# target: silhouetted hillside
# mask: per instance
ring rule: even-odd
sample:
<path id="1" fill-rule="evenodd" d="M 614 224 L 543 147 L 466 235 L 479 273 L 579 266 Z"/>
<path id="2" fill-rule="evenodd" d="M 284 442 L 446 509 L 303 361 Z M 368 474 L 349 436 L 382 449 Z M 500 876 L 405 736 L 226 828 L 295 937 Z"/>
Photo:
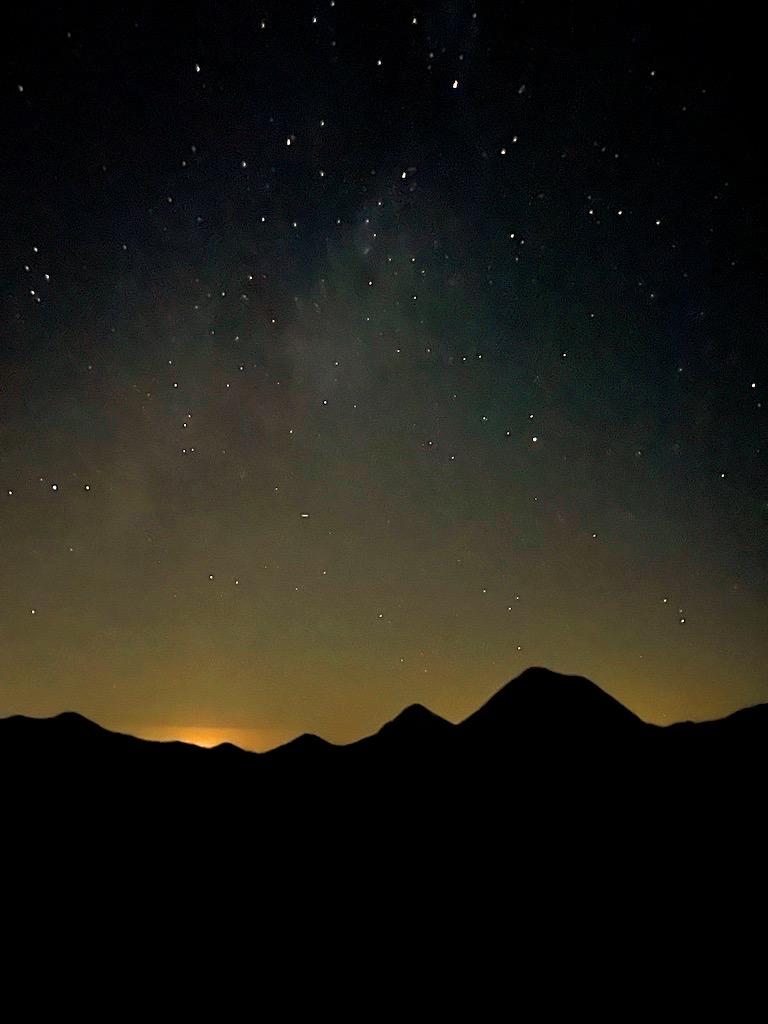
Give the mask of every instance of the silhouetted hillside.
<path id="1" fill-rule="evenodd" d="M 73 713 L 38 721 L 18 716 L 0 721 L 0 767 L 3 773 L 4 875 L 14 933 L 34 947 L 42 932 L 76 922 L 110 958 L 137 934 L 154 944 L 159 964 L 175 949 L 205 947 L 210 963 L 221 957 L 228 964 L 247 949 L 278 951 L 286 963 L 324 963 L 326 972 L 337 969 L 337 930 L 343 930 L 345 958 L 385 963 L 391 950 L 417 964 L 427 955 L 438 956 L 461 976 L 471 959 L 509 956 L 510 942 L 523 942 L 532 963 L 558 943 L 560 964 L 624 964 L 652 943 L 655 957 L 708 956 L 713 920 L 729 922 L 763 905 L 765 848 L 762 828 L 768 707 L 748 708 L 716 723 L 648 726 L 588 680 L 532 668 L 505 686 L 458 726 L 415 704 L 368 738 L 342 747 L 307 734 L 265 755 L 251 754 L 225 744 L 210 751 L 179 743 L 148 742 L 109 732 Z M 69 936 L 60 935 L 57 949 L 68 951 Z"/>
<path id="2" fill-rule="evenodd" d="M 415 739 L 431 735 L 444 734 L 446 730 L 451 724 L 445 719 L 426 708 L 420 704 L 416 703 L 405 708 L 396 718 L 382 726 L 377 735 L 382 736 Z"/>
<path id="3" fill-rule="evenodd" d="M 560 735 L 586 733 L 592 736 L 637 728 L 645 725 L 639 718 L 592 682 L 582 677 L 561 675 L 542 668 L 532 667 L 497 691 L 486 703 L 461 723 L 463 730 L 489 734 L 504 735 L 529 733 L 533 730 L 544 735 L 555 732 Z"/>
<path id="4" fill-rule="evenodd" d="M 85 790 L 95 789 L 106 782 L 140 786 L 151 779 L 150 792 L 173 778 L 182 792 L 189 784 L 225 780 L 233 788 L 258 783 L 262 777 L 279 782 L 280 773 L 308 772 L 306 782 L 332 768 L 339 787 L 355 788 L 357 772 L 379 774 L 403 759 L 413 768 L 414 756 L 432 770 L 436 760 L 447 773 L 472 772 L 474 767 L 528 764 L 530 770 L 540 774 L 544 766 L 572 776 L 597 765 L 612 773 L 606 757 L 616 758 L 623 772 L 639 768 L 655 776 L 654 763 L 670 771 L 677 758 L 704 760 L 725 775 L 761 755 L 768 733 L 768 705 L 745 709 L 717 722 L 682 723 L 666 727 L 650 726 L 586 678 L 530 668 L 496 692 L 486 703 L 456 726 L 418 704 L 411 705 L 369 737 L 342 747 L 307 733 L 265 754 L 253 754 L 224 743 L 210 750 L 179 742 L 146 741 L 108 731 L 71 711 L 46 720 L 14 716 L 0 721 L 0 764 L 19 777 L 20 792 L 38 783 L 55 790 L 77 774 Z M 513 777 L 494 779 L 494 785 L 514 783 Z M 528 776 L 528 787 L 536 787 L 536 774 Z"/>

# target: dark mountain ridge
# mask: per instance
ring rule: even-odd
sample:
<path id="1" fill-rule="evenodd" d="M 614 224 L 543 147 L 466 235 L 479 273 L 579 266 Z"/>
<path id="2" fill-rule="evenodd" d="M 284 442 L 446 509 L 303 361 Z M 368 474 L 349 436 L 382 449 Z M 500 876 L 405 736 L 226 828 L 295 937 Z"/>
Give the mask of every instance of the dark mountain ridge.
<path id="1" fill-rule="evenodd" d="M 647 724 L 589 680 L 531 667 L 494 694 L 476 711 L 456 726 L 418 704 L 410 706 L 372 735 L 347 745 L 335 745 L 309 733 L 262 755 L 224 744 L 210 750 L 178 742 L 147 741 L 109 731 L 72 712 L 41 720 L 16 716 L 0 721 L 0 764 L 14 784 L 9 800 L 21 815 L 31 806 L 57 815 L 64 806 L 86 818 L 96 804 L 102 821 L 117 821 L 128 808 L 137 819 L 155 822 L 161 832 L 172 822 L 208 813 L 217 819 L 252 804 L 274 825 L 281 828 L 284 816 L 317 821 L 319 812 L 333 818 L 338 828 L 351 815 L 370 824 L 386 811 L 392 829 L 419 815 L 470 816 L 478 828 L 495 819 L 499 801 L 514 799 L 518 812 L 535 815 L 545 806 L 561 817 L 577 814 L 601 821 L 607 806 L 614 818 L 631 816 L 637 807 L 674 827 L 679 801 L 704 813 L 709 802 L 733 791 L 729 806 L 743 805 L 764 775 L 763 762 L 768 730 L 768 705 L 745 709 L 719 721 L 662 727 Z"/>
<path id="2" fill-rule="evenodd" d="M 539 667 L 533 667 L 526 670 L 518 677 L 498 690 L 488 701 L 460 724 L 465 729 L 475 729 L 503 731 L 511 729 L 556 728 L 563 730 L 589 729 L 593 733 L 603 730 L 634 727 L 645 724 L 632 712 L 588 679 L 573 675 L 561 675 Z"/>
<path id="3" fill-rule="evenodd" d="M 442 732 L 453 724 L 418 703 L 408 706 L 393 719 L 382 727 L 376 735 L 401 736 L 424 736 L 430 733 Z"/>
<path id="4" fill-rule="evenodd" d="M 722 719 L 698 723 L 684 722 L 659 727 L 645 722 L 590 680 L 580 676 L 560 674 L 534 666 L 498 690 L 479 708 L 456 726 L 418 703 L 409 706 L 371 735 L 345 745 L 334 744 L 314 734 L 305 733 L 283 745 L 261 754 L 243 750 L 228 742 L 209 749 L 177 741 L 144 740 L 105 729 L 76 712 L 66 711 L 50 718 L 32 718 L 18 714 L 0 720 L 0 757 L 16 756 L 37 749 L 68 747 L 73 761 L 94 745 L 129 748 L 142 756 L 166 757 L 172 752 L 211 762 L 225 754 L 237 752 L 253 763 L 327 756 L 330 751 L 354 753 L 373 744 L 386 757 L 401 747 L 450 737 L 457 746 L 463 740 L 476 737 L 494 748 L 546 746 L 555 739 L 560 743 L 625 743 L 630 736 L 642 736 L 651 743 L 661 740 L 706 743 L 712 738 L 736 735 L 764 740 L 768 737 L 768 704 L 739 710 Z"/>
<path id="5" fill-rule="evenodd" d="M 364 740 L 341 747 L 307 734 L 267 754 L 141 740 L 108 731 L 73 713 L 39 721 L 17 716 L 0 721 L 0 766 L 3 770 L 3 867 L 14 930 L 35 951 L 43 934 L 57 935 L 56 956 L 69 956 L 80 971 L 79 947 L 70 934 L 70 921 L 87 930 L 96 956 L 130 955 L 137 933 L 162 965 L 172 950 L 204 948 L 211 964 L 221 957 L 227 969 L 240 948 L 274 952 L 287 962 L 321 962 L 337 970 L 337 929 L 343 928 L 346 954 L 369 964 L 396 952 L 420 964 L 427 949 L 456 960 L 457 977 L 480 949 L 491 958 L 520 939 L 533 965 L 559 944 L 566 950 L 559 963 L 593 962 L 596 948 L 619 964 L 645 954 L 645 934 L 677 964 L 681 947 L 707 956 L 713 919 L 729 921 L 738 909 L 758 906 L 766 853 L 762 827 L 768 706 L 745 709 L 721 721 L 665 727 L 649 726 L 587 680 L 532 668 L 494 694 L 479 710 L 455 726 L 415 704 Z"/>

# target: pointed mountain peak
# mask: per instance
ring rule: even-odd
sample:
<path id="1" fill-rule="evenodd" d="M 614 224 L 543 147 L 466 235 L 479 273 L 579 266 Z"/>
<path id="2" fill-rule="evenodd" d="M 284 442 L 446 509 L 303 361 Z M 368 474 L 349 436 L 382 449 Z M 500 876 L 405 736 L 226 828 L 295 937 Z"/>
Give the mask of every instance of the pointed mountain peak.
<path id="1" fill-rule="evenodd" d="M 247 751 L 228 741 L 224 741 L 211 748 L 214 751 L 227 756 L 229 756 L 252 753 Z"/>
<path id="2" fill-rule="evenodd" d="M 435 741 L 448 735 L 454 727 L 450 722 L 417 703 L 407 707 L 394 718 L 379 729 L 377 733 L 358 742 L 364 744 L 392 744 L 396 747 L 415 748 Z"/>
<path id="3" fill-rule="evenodd" d="M 580 676 L 560 674 L 541 667 L 531 667 L 497 691 L 486 703 L 463 722 L 461 726 L 507 729 L 511 726 L 522 729 L 536 728 L 539 724 L 547 728 L 600 730 L 608 726 L 624 726 L 643 723 L 636 715 L 590 680 Z"/>
<path id="4" fill-rule="evenodd" d="M 304 757 L 323 753 L 334 748 L 334 744 L 312 733 L 303 733 L 288 742 L 268 751 L 266 755 L 272 759 L 276 756 L 283 757 L 287 755 L 294 757 Z"/>
<path id="5" fill-rule="evenodd" d="M 84 729 L 104 731 L 101 726 L 77 712 L 70 711 L 66 711 L 52 717 L 49 721 L 54 722 L 69 729 Z"/>
<path id="6" fill-rule="evenodd" d="M 409 731 L 407 732 L 441 729 L 452 724 L 419 703 L 415 703 L 405 708 L 392 720 L 384 725 L 380 731 Z"/>

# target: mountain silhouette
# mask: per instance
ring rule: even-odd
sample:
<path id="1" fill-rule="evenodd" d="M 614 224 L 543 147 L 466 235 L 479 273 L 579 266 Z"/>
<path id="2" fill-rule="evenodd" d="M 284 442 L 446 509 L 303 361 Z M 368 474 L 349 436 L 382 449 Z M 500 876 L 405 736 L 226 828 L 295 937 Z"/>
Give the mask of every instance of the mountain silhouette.
<path id="1" fill-rule="evenodd" d="M 531 667 L 497 691 L 488 701 L 461 723 L 462 730 L 498 734 L 521 730 L 539 729 L 575 732 L 587 729 L 591 734 L 633 728 L 644 725 L 640 719 L 619 702 L 586 678 L 573 675 L 562 675 L 540 667 Z"/>
<path id="2" fill-rule="evenodd" d="M 67 711 L 45 720 L 16 715 L 0 720 L 0 758 L 7 762 L 19 757 L 34 758 L 66 752 L 67 769 L 97 756 L 134 758 L 137 763 L 169 764 L 176 758 L 211 766 L 216 760 L 234 763 L 233 752 L 243 755 L 240 764 L 257 765 L 317 762 L 332 759 L 349 767 L 361 751 L 376 751 L 383 759 L 420 746 L 431 748 L 436 741 L 446 758 L 466 753 L 469 748 L 505 755 L 518 750 L 561 753 L 575 749 L 632 748 L 650 751 L 706 749 L 712 743 L 729 745 L 741 760 L 765 741 L 768 731 L 768 704 L 742 709 L 719 721 L 697 723 L 685 722 L 663 727 L 648 724 L 591 681 L 581 676 L 560 674 L 540 667 L 531 667 L 499 689 L 473 713 L 455 725 L 418 703 L 407 707 L 375 733 L 346 745 L 333 744 L 315 734 L 304 734 L 262 755 L 244 751 L 227 742 L 209 750 L 177 741 L 151 741 L 109 731 L 77 713 Z"/>
<path id="3" fill-rule="evenodd" d="M 271 759 L 277 756 L 283 759 L 288 756 L 298 757 L 302 758 L 316 756 L 322 756 L 335 746 L 316 734 L 305 733 L 263 755 Z"/>
<path id="4" fill-rule="evenodd" d="M 604 786 L 618 782 L 617 771 L 627 765 L 627 758 L 640 758 L 649 731 L 654 730 L 612 697 L 586 678 L 560 674 L 534 666 L 497 691 L 488 701 L 457 726 L 458 742 L 470 764 L 500 771 L 505 769 L 529 772 L 535 766 L 541 783 L 546 775 L 552 784 L 566 787 L 589 771 L 594 777 L 590 784 Z M 578 765 L 579 771 L 573 775 L 573 765 Z M 611 767 L 610 780 L 607 772 L 609 763 Z"/>
<path id="5" fill-rule="evenodd" d="M 642 963 L 649 947 L 666 963 L 710 957 L 715 935 L 737 935 L 744 915 L 761 915 L 765 908 L 763 815 L 768 706 L 744 709 L 720 721 L 662 727 L 646 724 L 589 680 L 533 667 L 503 687 L 457 726 L 413 704 L 369 737 L 339 746 L 308 733 L 266 754 L 249 753 L 227 744 L 212 749 L 142 740 L 110 732 L 74 713 L 38 720 L 17 716 L 0 721 L 6 930 L 38 947 L 41 934 L 58 926 L 57 956 L 80 955 L 66 928 L 75 921 L 110 958 L 153 943 L 158 965 L 187 947 L 193 963 L 204 949 L 207 963 L 255 961 L 263 973 L 267 949 L 277 951 L 285 963 L 318 963 L 337 971 L 339 954 L 367 966 L 388 964 L 394 949 L 407 974 L 433 956 L 462 978 L 474 957 L 504 973 L 556 962 L 561 971 Z"/>
<path id="6" fill-rule="evenodd" d="M 402 739 L 418 739 L 434 735 L 444 735 L 446 731 L 453 724 L 417 702 L 407 707 L 392 720 L 384 725 L 376 735 Z"/>

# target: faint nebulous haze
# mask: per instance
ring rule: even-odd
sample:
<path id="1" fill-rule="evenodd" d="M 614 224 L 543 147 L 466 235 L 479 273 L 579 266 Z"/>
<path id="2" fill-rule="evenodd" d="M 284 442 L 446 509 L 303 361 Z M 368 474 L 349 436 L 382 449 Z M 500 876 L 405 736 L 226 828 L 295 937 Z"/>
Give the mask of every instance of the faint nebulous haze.
<path id="1" fill-rule="evenodd" d="M 195 3 L 181 20 L 169 9 L 16 11 L 3 31 L 0 117 L 10 140 L 0 171 L 3 201 L 0 373 L 0 715 L 48 716 L 71 709 L 109 728 L 147 737 L 268 749 L 306 731 L 340 743 L 358 739 L 416 701 L 456 723 L 530 664 L 586 676 L 648 722 L 714 718 L 768 699 L 765 233 L 762 73 L 748 24 L 635 4 L 587 19 L 578 7 L 458 2 L 418 8 L 376 0 L 371 4 L 232 4 L 225 19 L 211 3 Z"/>

